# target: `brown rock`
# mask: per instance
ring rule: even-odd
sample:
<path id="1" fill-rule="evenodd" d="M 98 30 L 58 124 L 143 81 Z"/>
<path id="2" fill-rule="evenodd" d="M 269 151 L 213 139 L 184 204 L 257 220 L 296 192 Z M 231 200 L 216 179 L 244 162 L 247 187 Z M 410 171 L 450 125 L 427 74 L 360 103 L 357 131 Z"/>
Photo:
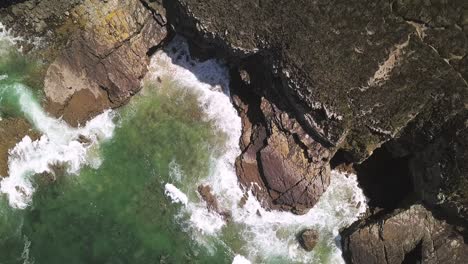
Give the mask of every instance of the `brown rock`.
<path id="1" fill-rule="evenodd" d="M 147 53 L 150 49 L 160 44 L 167 34 L 166 27 L 160 25 L 154 18 L 152 12 L 139 1 L 122 1 L 112 0 L 105 4 L 98 1 L 87 1 L 73 9 L 72 14 L 76 14 L 82 24 L 82 28 L 74 33 L 65 49 L 50 66 L 45 77 L 45 85 L 44 89 L 50 105 L 57 104 L 63 107 L 51 107 L 50 110 L 55 110 L 53 114 L 60 116 L 73 125 L 84 122 L 91 117 L 110 107 L 116 107 L 121 105 L 140 89 L 140 81 L 146 72 L 149 61 Z"/>
<path id="2" fill-rule="evenodd" d="M 307 251 L 312 251 L 315 247 L 318 241 L 319 237 L 319 236 L 318 232 L 312 229 L 306 229 L 300 234 L 299 238 L 299 242 L 303 248 Z"/>
<path id="3" fill-rule="evenodd" d="M 349 263 L 384 263 L 388 264 L 413 263 L 465 263 L 468 256 L 468 246 L 464 241 L 463 236 L 454 228 L 442 220 L 437 219 L 426 209 L 420 205 L 414 205 L 408 209 L 396 211 L 392 214 L 367 223 L 363 222 L 348 229 L 342 232 L 343 242 L 343 254 Z"/>
<path id="4" fill-rule="evenodd" d="M 208 185 L 201 185 L 199 186 L 198 187 L 198 191 L 204 201 L 206 202 L 208 210 L 212 211 L 217 213 L 223 217 L 225 221 L 229 221 L 230 220 L 232 216 L 230 212 L 222 209 L 219 206 L 218 201 L 214 194 L 212 192 L 212 188 Z"/>
<path id="5" fill-rule="evenodd" d="M 236 169 L 241 182 L 247 189 L 252 189 L 257 198 L 262 201 L 263 205 L 268 208 L 284 210 L 289 210 L 298 214 L 303 214 L 316 203 L 329 184 L 329 166 L 327 162 L 331 153 L 319 143 L 308 137 L 298 122 L 287 114 L 278 110 L 276 106 L 263 97 L 257 106 L 255 102 L 248 104 L 241 100 L 245 99 L 238 97 L 234 100 L 239 111 L 243 124 L 243 132 L 240 142 L 243 152 L 236 162 Z M 260 122 L 248 112 L 257 109 L 264 117 Z"/>
<path id="6" fill-rule="evenodd" d="M 86 145 L 91 143 L 91 140 L 87 137 L 83 135 L 79 135 L 78 140 L 79 143 Z"/>
<path id="7" fill-rule="evenodd" d="M 60 116 L 71 125 L 74 126 L 84 125 L 89 119 L 101 113 L 104 109 L 108 109 L 112 107 L 112 104 L 107 96 L 106 92 L 103 90 L 96 90 L 97 94 L 93 94 L 90 89 L 83 89 L 78 91 L 73 94 L 67 99 L 65 104 L 61 104 L 53 102 L 49 100 L 45 106 L 46 111 L 55 115 L 56 116 Z"/>
<path id="8" fill-rule="evenodd" d="M 198 186 L 198 191 L 204 201 L 207 203 L 208 209 L 217 212 L 219 212 L 219 207 L 218 202 L 215 196 L 213 195 L 211 187 L 208 185 L 202 185 Z"/>

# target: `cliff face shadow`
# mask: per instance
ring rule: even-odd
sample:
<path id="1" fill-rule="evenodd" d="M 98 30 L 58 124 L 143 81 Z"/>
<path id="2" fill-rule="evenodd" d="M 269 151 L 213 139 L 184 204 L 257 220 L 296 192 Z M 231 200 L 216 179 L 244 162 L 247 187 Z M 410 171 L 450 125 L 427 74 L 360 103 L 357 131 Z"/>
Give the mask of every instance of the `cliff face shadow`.
<path id="1" fill-rule="evenodd" d="M 25 0 L 1 0 L 0 3 L 0 8 L 5 8 L 11 5 L 21 3 L 27 1 Z"/>
<path id="2" fill-rule="evenodd" d="M 369 206 L 383 208 L 387 210 L 392 210 L 398 208 L 401 203 L 413 193 L 413 183 L 408 164 L 409 158 L 408 156 L 402 157 L 393 157 L 389 150 L 384 145 L 376 150 L 374 152 L 368 159 L 361 164 L 354 166 L 357 173 L 359 183 L 365 194 L 369 199 Z"/>
<path id="3" fill-rule="evenodd" d="M 230 74 L 228 66 L 224 61 L 199 50 L 189 43 L 187 39 L 179 35 L 175 35 L 165 46 L 163 50 L 171 60 L 173 64 L 177 65 L 188 70 L 201 82 L 222 90 L 225 94 L 229 94 L 230 80 Z"/>

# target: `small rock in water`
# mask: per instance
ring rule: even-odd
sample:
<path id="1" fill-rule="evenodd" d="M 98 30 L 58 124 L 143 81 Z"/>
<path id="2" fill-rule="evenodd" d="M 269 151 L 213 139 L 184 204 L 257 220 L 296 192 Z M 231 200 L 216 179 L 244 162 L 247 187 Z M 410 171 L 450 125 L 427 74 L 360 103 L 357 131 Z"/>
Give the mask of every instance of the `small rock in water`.
<path id="1" fill-rule="evenodd" d="M 83 135 L 79 135 L 78 140 L 79 143 L 87 145 L 87 144 L 91 144 L 92 140 L 87 137 Z"/>
<path id="2" fill-rule="evenodd" d="M 312 229 L 305 229 L 300 235 L 298 240 L 302 247 L 307 251 L 312 251 L 315 247 L 318 241 L 319 237 L 319 236 L 318 232 Z"/>
<path id="3" fill-rule="evenodd" d="M 199 186 L 198 187 L 198 191 L 200 194 L 202 198 L 207 204 L 208 209 L 217 212 L 219 212 L 219 209 L 218 202 L 215 196 L 213 195 L 211 187 L 208 185 L 201 185 Z"/>
<path id="4" fill-rule="evenodd" d="M 248 197 L 245 193 L 239 202 L 239 204 L 238 204 L 240 208 L 242 208 L 246 205 L 248 198 Z"/>
<path id="5" fill-rule="evenodd" d="M 212 188 L 208 185 L 202 185 L 198 186 L 198 191 L 204 201 L 206 202 L 208 210 L 215 212 L 222 216 L 225 221 L 230 221 L 232 217 L 232 215 L 229 211 L 221 210 L 219 206 L 218 201 L 214 194 L 212 192 Z"/>

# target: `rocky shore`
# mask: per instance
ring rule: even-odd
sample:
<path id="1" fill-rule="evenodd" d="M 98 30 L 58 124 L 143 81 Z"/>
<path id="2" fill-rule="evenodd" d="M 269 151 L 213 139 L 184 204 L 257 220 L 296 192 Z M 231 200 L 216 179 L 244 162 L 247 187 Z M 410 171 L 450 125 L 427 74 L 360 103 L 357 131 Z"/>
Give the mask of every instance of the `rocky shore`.
<path id="1" fill-rule="evenodd" d="M 356 171 L 362 188 L 368 197 L 371 208 L 362 220 L 342 232 L 344 257 L 351 263 L 398 263 L 415 260 L 431 263 L 462 263 L 468 255 L 466 243 L 468 222 L 468 7 L 465 1 L 364 1 L 352 2 L 341 0 L 332 1 L 212 0 L 160 0 L 104 1 L 92 0 L 42 1 L 10 1 L 0 7 L 0 21 L 24 38 L 25 52 L 42 62 L 46 107 L 51 114 L 62 117 L 72 125 L 82 124 L 105 109 L 123 106 L 140 88 L 140 81 L 146 71 L 150 55 L 176 33 L 184 36 L 190 41 L 193 52 L 201 58 L 216 57 L 225 60 L 231 68 L 232 100 L 242 119 L 241 154 L 235 163 L 240 183 L 247 189 L 252 189 L 267 208 L 292 211 L 300 215 L 315 205 L 330 183 L 331 169 L 345 166 Z M 13 126 L 0 121 L 0 128 Z"/>

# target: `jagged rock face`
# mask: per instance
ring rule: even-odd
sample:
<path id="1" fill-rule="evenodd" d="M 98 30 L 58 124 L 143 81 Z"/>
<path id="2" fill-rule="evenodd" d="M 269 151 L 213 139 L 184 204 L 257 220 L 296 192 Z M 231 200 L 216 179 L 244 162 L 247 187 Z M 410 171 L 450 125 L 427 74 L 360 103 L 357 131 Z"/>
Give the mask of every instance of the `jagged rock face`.
<path id="1" fill-rule="evenodd" d="M 63 110 L 64 118 L 75 114 L 73 119 L 79 122 L 87 120 L 90 116 L 112 106 L 119 106 L 125 102 L 140 89 L 140 80 L 146 72 L 149 61 L 147 53 L 151 48 L 160 44 L 167 34 L 166 28 L 158 23 L 154 18 L 151 11 L 147 9 L 138 1 L 130 1 L 124 2 L 115 0 L 106 2 L 88 1 L 81 5 L 77 6 L 73 12 L 83 25 L 72 37 L 62 54 L 50 65 L 45 78 L 45 93 L 51 102 L 64 106 Z M 83 90 L 89 90 L 88 95 L 82 101 L 92 102 L 88 108 L 70 107 L 77 94 Z M 80 116 L 76 116 L 76 112 L 84 112 Z"/>
<path id="2" fill-rule="evenodd" d="M 347 1 L 301 1 L 291 4 L 271 0 L 255 1 L 179 0 L 177 4 L 168 4 L 171 13 L 177 13 L 179 27 L 190 33 L 197 32 L 213 43 L 225 42 L 234 54 L 240 50 L 246 55 L 257 52 L 267 53 L 273 58 L 269 69 L 283 80 L 282 93 L 306 130 L 329 143 L 347 149 L 356 161 L 364 160 L 383 142 L 393 137 L 426 106 L 444 95 L 457 93 L 466 94 L 467 84 L 460 75 L 438 52 L 431 44 L 429 36 L 442 41 L 446 38 L 433 35 L 416 24 L 408 21 L 399 13 L 401 4 L 391 4 L 387 1 L 361 1 L 352 5 Z M 456 56 L 464 56 L 466 52 L 466 34 L 458 27 L 457 38 L 461 43 Z M 457 8 L 446 16 L 460 17 L 461 9 Z M 439 6 L 448 9 L 457 3 Z M 451 23 L 455 29 L 455 23 L 466 23 L 457 20 Z M 458 98 L 458 107 L 463 106 Z M 183 16 L 189 17 L 182 21 Z"/>
<path id="3" fill-rule="evenodd" d="M 416 191 L 424 202 L 435 207 L 441 207 L 446 214 L 452 217 L 459 217 L 468 223 L 468 122 L 468 111 L 465 111 L 446 123 L 446 131 L 422 149 L 416 153 L 410 163 L 410 167 L 415 181 Z"/>
<path id="4" fill-rule="evenodd" d="M 288 1 L 258 0 L 237 1 L 221 0 L 179 0 L 165 2 L 168 20 L 176 29 L 208 50 L 218 49 L 212 53 L 225 57 L 237 65 L 251 64 L 245 67 L 246 76 L 264 75 L 264 85 L 249 85 L 255 93 L 288 114 L 315 143 L 312 148 L 318 154 L 324 149 L 329 153 L 318 158 L 324 160 L 310 166 L 315 167 L 308 179 L 320 178 L 332 156 L 338 150 L 345 155 L 349 162 L 362 162 L 384 143 L 405 134 L 414 134 L 421 130 L 436 131 L 453 117 L 466 109 L 468 98 L 467 72 L 468 26 L 466 1 L 428 2 L 424 5 L 408 1 L 360 1 L 352 4 L 348 1 L 297 1 L 292 4 Z M 265 177 L 261 162 L 270 160 L 281 161 L 281 155 L 274 155 L 270 153 L 281 153 L 277 140 L 269 140 L 268 124 L 275 122 L 270 115 L 265 115 L 265 126 L 254 124 L 243 132 L 256 138 L 238 162 L 239 175 L 270 191 L 275 183 L 284 183 L 281 176 L 295 174 L 276 170 L 268 174 L 279 177 L 275 182 Z M 291 131 L 285 132 L 280 130 L 285 143 Z M 418 144 L 419 139 L 407 144 Z M 303 200 L 301 204 L 314 205 Z M 288 176 L 295 182 L 297 178 Z M 295 184 L 285 184 L 291 188 Z M 273 200 L 279 198 L 273 194 Z"/>
<path id="5" fill-rule="evenodd" d="M 304 131 L 298 121 L 265 98 L 245 91 L 234 95 L 234 104 L 238 108 L 243 124 L 243 131 L 240 143 L 242 153 L 236 161 L 236 168 L 240 181 L 247 189 L 251 189 L 263 203 L 265 207 L 292 211 L 299 214 L 304 213 L 316 203 L 321 195 L 326 189 L 330 182 L 330 168 L 328 164 L 331 155 L 330 151 L 314 140 Z M 256 80 L 249 80 L 254 85 Z"/>
<path id="6" fill-rule="evenodd" d="M 468 245 L 465 244 L 462 236 L 454 229 L 444 221 L 436 219 L 430 212 L 420 205 L 414 205 L 408 209 L 402 210 L 386 216 L 381 219 L 376 220 L 366 223 L 364 222 L 354 226 L 343 232 L 345 238 L 342 242 L 343 246 L 344 255 L 349 263 L 385 263 L 389 264 L 412 263 L 465 263 L 468 256 Z"/>
<path id="7" fill-rule="evenodd" d="M 276 107 L 263 98 L 260 106 L 267 122 L 265 127 L 259 126 L 255 134 L 261 134 L 254 139 L 252 145 L 247 146 L 245 153 L 239 159 L 240 163 L 239 170 L 249 166 L 254 166 L 254 174 L 257 178 L 253 181 L 253 175 L 249 175 L 249 171 L 242 171 L 241 175 L 245 176 L 248 180 L 243 182 L 245 186 L 249 186 L 254 182 L 258 184 L 264 183 L 265 187 L 263 190 L 268 192 L 271 202 L 270 207 L 278 207 L 282 209 L 292 209 L 298 213 L 302 213 L 305 209 L 313 206 L 329 185 L 330 169 L 322 160 L 329 158 L 330 152 L 308 137 L 296 120 L 281 112 Z M 250 156 L 255 155 L 253 160 Z"/>

